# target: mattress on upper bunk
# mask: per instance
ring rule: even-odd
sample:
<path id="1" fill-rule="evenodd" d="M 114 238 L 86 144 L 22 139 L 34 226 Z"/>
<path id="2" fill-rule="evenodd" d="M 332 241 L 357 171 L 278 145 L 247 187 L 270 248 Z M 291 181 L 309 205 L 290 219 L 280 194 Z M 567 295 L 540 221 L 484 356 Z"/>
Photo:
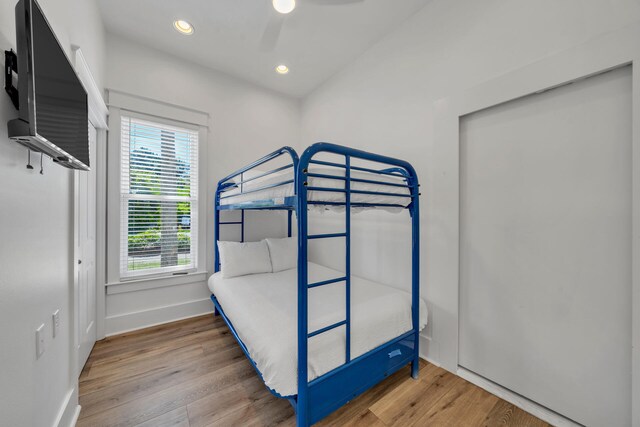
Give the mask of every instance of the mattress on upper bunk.
<path id="1" fill-rule="evenodd" d="M 219 271 L 210 277 L 208 286 L 220 304 L 262 375 L 267 386 L 282 396 L 297 395 L 297 268 L 274 273 L 256 274 L 224 279 Z M 411 294 L 395 288 L 352 276 L 351 285 L 351 358 L 355 358 L 411 330 Z M 345 319 L 345 282 L 340 282 L 310 289 L 308 298 L 309 320 L 309 333 Z M 345 327 L 341 326 L 309 339 L 308 358 L 308 377 L 309 381 L 343 364 L 345 359 Z M 310 283 L 345 276 L 341 272 L 309 262 L 308 273 Z M 420 330 L 427 324 L 427 311 L 425 302 L 420 298 Z"/>
<path id="2" fill-rule="evenodd" d="M 221 193 L 220 205 L 228 205 L 254 201 L 279 199 L 295 195 L 294 183 L 290 183 L 262 190 L 254 191 L 262 187 L 294 180 L 292 169 L 287 169 L 242 184 L 242 191 L 237 187 L 225 192 Z M 392 195 L 351 193 L 351 203 L 384 204 L 400 205 L 400 209 L 409 205 L 411 201 L 409 188 L 396 186 L 364 182 L 351 181 L 351 189 L 355 190 L 388 193 Z M 351 178 L 371 180 L 393 184 L 406 185 L 406 180 L 402 177 L 398 176 L 374 174 L 355 170 L 351 170 Z M 341 192 L 317 191 L 309 190 L 307 200 L 312 201 L 332 202 L 345 203 L 345 194 Z M 339 179 L 312 177 L 307 177 L 308 186 L 336 189 L 344 189 L 346 181 Z M 315 167 L 308 170 L 312 173 L 345 177 L 345 169 Z"/>

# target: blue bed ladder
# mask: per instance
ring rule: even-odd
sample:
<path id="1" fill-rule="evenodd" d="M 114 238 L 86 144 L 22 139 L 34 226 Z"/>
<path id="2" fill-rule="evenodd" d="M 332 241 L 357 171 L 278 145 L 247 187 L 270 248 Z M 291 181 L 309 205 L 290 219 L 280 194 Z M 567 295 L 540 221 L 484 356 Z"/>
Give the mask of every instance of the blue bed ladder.
<path id="1" fill-rule="evenodd" d="M 344 326 L 346 330 L 345 337 L 345 363 L 348 363 L 351 359 L 351 256 L 350 246 L 351 240 L 351 182 L 350 178 L 351 168 L 350 164 L 351 160 L 350 155 L 345 155 L 345 184 L 344 189 L 319 187 L 312 187 L 305 184 L 307 191 L 323 191 L 340 192 L 345 194 L 345 233 L 335 233 L 308 235 L 306 239 L 345 238 L 345 255 L 346 259 L 345 268 L 345 276 L 313 283 L 307 283 L 307 290 L 318 287 L 341 282 L 345 282 L 345 288 L 346 314 L 345 319 L 307 334 L 307 339 L 311 338 L 339 327 Z"/>
<path id="2" fill-rule="evenodd" d="M 351 271 L 350 261 L 351 221 L 350 156 L 345 154 L 345 185 L 344 190 L 309 186 L 307 181 L 308 169 L 302 171 L 305 178 L 298 192 L 298 231 L 300 236 L 307 236 L 299 240 L 298 254 L 302 254 L 305 262 L 299 263 L 298 274 L 298 285 L 306 284 L 306 292 L 300 292 L 304 288 L 299 288 L 298 299 L 299 341 L 306 335 L 307 345 L 298 345 L 298 361 L 308 361 L 308 340 L 313 337 L 345 325 L 345 364 L 351 360 Z M 307 191 L 328 191 L 345 192 L 345 232 L 309 235 L 308 231 L 307 198 Z M 330 238 L 345 238 L 345 249 L 346 253 L 345 276 L 312 283 L 308 283 L 307 251 L 308 240 L 325 239 Z M 345 281 L 346 313 L 345 319 L 312 332 L 308 332 L 308 290 L 314 288 Z M 307 425 L 308 419 L 306 403 L 308 387 L 299 387 L 298 394 L 298 404 L 296 410 L 297 426 Z M 308 369 L 305 362 L 301 369 L 299 364 L 298 381 L 307 382 Z M 300 330 L 300 325 L 304 325 L 304 332 Z"/>
<path id="3" fill-rule="evenodd" d="M 355 169 L 385 175 L 399 176 L 406 178 L 412 201 L 409 207 L 412 223 L 412 319 L 413 329 L 410 335 L 416 343 L 411 365 L 411 376 L 417 379 L 419 367 L 417 347 L 418 343 L 419 247 L 419 219 L 417 198 L 419 194 L 415 171 L 411 165 L 401 161 L 403 168 L 395 167 L 379 171 L 351 165 L 352 154 L 358 158 L 392 164 L 394 159 L 387 158 L 348 148 L 325 143 L 317 143 L 307 149 L 300 159 L 297 181 L 297 202 L 299 243 L 298 254 L 298 361 L 308 361 L 308 339 L 342 326 L 346 328 L 345 339 L 345 365 L 351 362 L 351 221 L 352 193 L 365 194 L 381 194 L 380 192 L 358 191 L 351 189 L 351 170 Z M 345 266 L 345 276 L 308 284 L 308 240 L 321 239 L 326 238 L 345 238 L 346 261 Z M 308 332 L 308 290 L 317 287 L 336 283 L 345 281 L 346 303 L 346 314 L 345 319 L 312 332 Z M 328 204 L 345 206 L 345 232 L 309 235 L 307 208 L 309 204 L 317 205 Z M 318 164 L 345 168 L 345 189 L 308 186 L 307 176 L 327 178 L 342 179 L 308 172 L 308 164 Z M 298 363 L 298 392 L 296 410 L 297 427 L 309 426 L 310 422 L 308 402 L 309 389 L 307 363 Z M 345 194 L 345 202 L 312 202 L 307 200 L 307 191 L 320 191 L 341 192 Z M 321 151 L 325 151 L 344 156 L 345 164 L 312 160 L 313 155 Z M 376 203 L 376 206 L 405 207 L 401 205 Z M 359 182 L 377 182 L 364 179 L 353 179 Z M 367 206 L 371 204 L 357 202 L 356 206 Z"/>

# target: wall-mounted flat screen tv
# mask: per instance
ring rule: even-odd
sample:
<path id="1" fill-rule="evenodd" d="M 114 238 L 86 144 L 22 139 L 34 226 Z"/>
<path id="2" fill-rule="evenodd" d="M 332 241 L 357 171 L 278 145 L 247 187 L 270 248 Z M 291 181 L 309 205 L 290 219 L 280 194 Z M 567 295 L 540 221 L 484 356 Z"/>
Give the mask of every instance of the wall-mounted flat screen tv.
<path id="1" fill-rule="evenodd" d="M 41 8 L 35 0 L 20 0 L 16 6 L 17 66 L 19 101 L 19 118 L 9 121 L 8 126 L 9 137 L 33 150 L 46 154 L 62 165 L 74 169 L 89 170 L 88 115 L 87 94 L 68 58 L 56 37 Z"/>

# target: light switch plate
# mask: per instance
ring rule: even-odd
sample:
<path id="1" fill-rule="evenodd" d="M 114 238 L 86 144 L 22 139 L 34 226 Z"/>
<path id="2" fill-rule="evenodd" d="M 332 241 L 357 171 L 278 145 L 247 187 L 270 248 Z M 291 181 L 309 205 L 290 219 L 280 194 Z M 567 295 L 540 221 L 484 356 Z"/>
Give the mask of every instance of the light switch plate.
<path id="1" fill-rule="evenodd" d="M 44 332 L 45 324 L 41 324 L 36 330 L 36 357 L 39 358 L 41 357 L 45 350 L 45 339 Z"/>
<path id="2" fill-rule="evenodd" d="M 58 308 L 52 315 L 52 320 L 53 338 L 54 338 L 58 335 L 59 331 L 60 323 L 60 311 Z"/>

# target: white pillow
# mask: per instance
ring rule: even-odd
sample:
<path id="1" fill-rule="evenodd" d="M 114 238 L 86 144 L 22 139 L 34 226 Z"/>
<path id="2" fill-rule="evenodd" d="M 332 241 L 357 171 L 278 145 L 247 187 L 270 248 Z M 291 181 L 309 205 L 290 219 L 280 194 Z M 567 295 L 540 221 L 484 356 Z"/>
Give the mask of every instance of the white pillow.
<path id="1" fill-rule="evenodd" d="M 297 238 L 289 238 L 275 239 L 267 238 L 266 240 L 270 254 L 272 267 L 273 272 L 277 272 L 291 269 L 297 267 Z"/>
<path id="2" fill-rule="evenodd" d="M 220 257 L 222 277 L 229 278 L 251 274 L 272 272 L 272 268 L 268 246 L 265 241 L 239 243 L 241 242 L 218 241 L 218 245 Z"/>

